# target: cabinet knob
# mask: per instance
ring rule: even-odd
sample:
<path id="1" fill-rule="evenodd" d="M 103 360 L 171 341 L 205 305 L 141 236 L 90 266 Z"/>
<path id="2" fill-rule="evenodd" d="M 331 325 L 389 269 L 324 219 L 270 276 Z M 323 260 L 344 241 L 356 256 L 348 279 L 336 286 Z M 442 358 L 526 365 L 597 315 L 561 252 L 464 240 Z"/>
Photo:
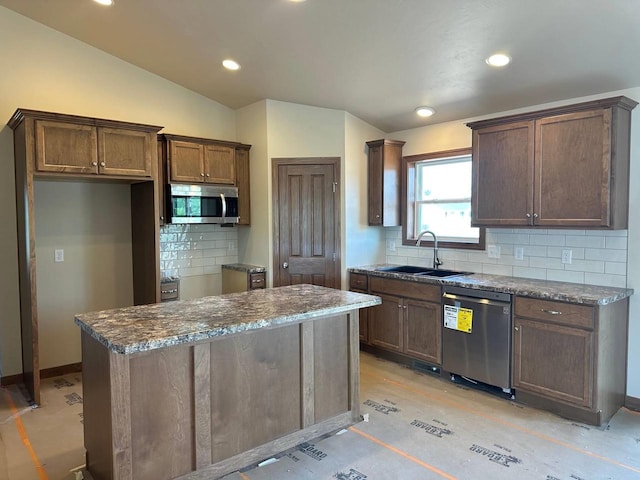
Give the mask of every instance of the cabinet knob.
<path id="1" fill-rule="evenodd" d="M 402 305 L 398 304 L 397 306 L 398 308 L 402 308 Z"/>
<path id="2" fill-rule="evenodd" d="M 515 326 L 514 329 L 516 332 L 519 331 L 519 327 L 517 326 Z"/>
<path id="3" fill-rule="evenodd" d="M 95 162 L 92 162 L 92 166 L 97 166 L 97 162 L 93 161 Z"/>
<path id="4" fill-rule="evenodd" d="M 204 173 L 199 174 L 202 176 L 200 177 L 204 177 L 205 176 Z"/>
<path id="5" fill-rule="evenodd" d="M 526 218 L 531 218 L 531 214 L 529 213 L 527 213 L 526 216 Z"/>
<path id="6" fill-rule="evenodd" d="M 538 218 L 538 214 L 536 213 L 534 213 L 533 216 L 534 218 Z"/>
<path id="7" fill-rule="evenodd" d="M 102 162 L 100 162 L 100 166 L 105 167 L 106 166 L 104 161 Z"/>
<path id="8" fill-rule="evenodd" d="M 164 221 L 164 216 L 160 216 L 160 220 L 163 221 Z"/>
<path id="9" fill-rule="evenodd" d="M 380 215 L 378 214 L 377 213 L 376 218 L 380 218 Z"/>

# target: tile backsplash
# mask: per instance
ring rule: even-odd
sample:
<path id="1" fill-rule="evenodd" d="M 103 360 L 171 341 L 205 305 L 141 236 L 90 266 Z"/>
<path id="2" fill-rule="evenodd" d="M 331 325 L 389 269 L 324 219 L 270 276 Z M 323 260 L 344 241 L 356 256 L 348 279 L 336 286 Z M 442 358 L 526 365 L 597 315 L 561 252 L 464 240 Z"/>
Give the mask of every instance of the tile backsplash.
<path id="1" fill-rule="evenodd" d="M 485 251 L 439 248 L 439 256 L 443 263 L 441 268 L 491 274 L 561 281 L 605 286 L 626 287 L 627 263 L 627 230 L 604 231 L 600 230 L 511 229 L 489 228 L 486 232 L 486 247 Z M 386 262 L 394 264 L 411 264 L 431 266 L 433 258 L 432 249 L 427 247 L 402 246 L 402 227 L 385 228 L 386 248 Z M 490 245 L 494 251 L 499 251 L 499 258 L 489 258 Z M 563 263 L 563 253 L 571 256 L 571 263 Z"/>
<path id="2" fill-rule="evenodd" d="M 173 224 L 160 227 L 160 267 L 162 276 L 178 276 L 182 277 L 215 274 L 221 274 L 221 264 L 238 263 L 238 232 L 236 227 L 223 227 L 217 224 Z"/>

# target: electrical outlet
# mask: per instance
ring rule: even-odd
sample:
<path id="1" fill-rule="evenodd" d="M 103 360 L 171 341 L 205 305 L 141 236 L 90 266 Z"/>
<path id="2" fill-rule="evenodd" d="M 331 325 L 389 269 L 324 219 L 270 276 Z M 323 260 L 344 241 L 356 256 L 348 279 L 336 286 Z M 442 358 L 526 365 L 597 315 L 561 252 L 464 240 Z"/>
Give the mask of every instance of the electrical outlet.
<path id="1" fill-rule="evenodd" d="M 494 245 L 488 245 L 488 258 L 492 258 L 496 259 L 500 258 L 500 246 Z"/>
<path id="2" fill-rule="evenodd" d="M 516 247 L 515 250 L 515 259 L 521 261 L 524 259 L 524 251 L 523 247 Z"/>
<path id="3" fill-rule="evenodd" d="M 236 247 L 235 242 L 228 242 L 228 251 L 232 252 L 235 251 Z"/>
<path id="4" fill-rule="evenodd" d="M 54 262 L 58 263 L 60 262 L 64 262 L 64 250 L 62 249 L 55 249 L 54 252 Z"/>
<path id="5" fill-rule="evenodd" d="M 391 252 L 395 252 L 396 250 L 396 244 L 394 240 L 389 240 L 388 243 L 388 250 Z"/>
<path id="6" fill-rule="evenodd" d="M 570 249 L 563 249 L 562 252 L 562 260 L 561 260 L 563 264 L 571 264 L 572 262 L 572 250 Z"/>

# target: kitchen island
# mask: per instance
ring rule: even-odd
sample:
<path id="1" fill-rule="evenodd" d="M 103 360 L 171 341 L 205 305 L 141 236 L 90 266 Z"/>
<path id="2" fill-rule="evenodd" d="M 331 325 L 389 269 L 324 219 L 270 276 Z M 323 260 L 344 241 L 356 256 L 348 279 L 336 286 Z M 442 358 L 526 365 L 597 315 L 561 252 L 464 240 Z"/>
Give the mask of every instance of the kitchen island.
<path id="1" fill-rule="evenodd" d="M 267 458 L 301 443 L 359 421 L 358 380 L 359 371 L 358 309 L 380 304 L 380 299 L 374 296 L 309 285 L 296 285 L 192 300 L 132 307 L 77 315 L 75 321 L 81 327 L 83 372 L 84 432 L 87 469 L 94 479 L 130 479 L 216 478 Z"/>

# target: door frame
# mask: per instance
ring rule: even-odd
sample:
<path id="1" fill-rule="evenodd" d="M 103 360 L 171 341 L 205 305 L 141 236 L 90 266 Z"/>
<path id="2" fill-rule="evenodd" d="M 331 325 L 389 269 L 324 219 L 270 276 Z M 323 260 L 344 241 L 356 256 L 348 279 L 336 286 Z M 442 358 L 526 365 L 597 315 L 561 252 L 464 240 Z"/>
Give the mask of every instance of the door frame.
<path id="1" fill-rule="evenodd" d="M 334 172 L 334 183 L 335 187 L 334 198 L 333 218 L 334 222 L 334 250 L 336 257 L 334 264 L 334 275 L 336 280 L 336 284 L 342 289 L 341 260 L 341 216 L 340 177 L 341 157 L 293 157 L 289 158 L 272 158 L 272 214 L 273 250 L 272 265 L 273 277 L 272 281 L 274 287 L 282 285 L 279 270 L 280 262 L 280 244 L 279 232 L 280 214 L 278 206 L 279 191 L 278 174 L 279 167 L 283 165 L 293 165 L 297 166 L 314 165 L 332 165 Z"/>

